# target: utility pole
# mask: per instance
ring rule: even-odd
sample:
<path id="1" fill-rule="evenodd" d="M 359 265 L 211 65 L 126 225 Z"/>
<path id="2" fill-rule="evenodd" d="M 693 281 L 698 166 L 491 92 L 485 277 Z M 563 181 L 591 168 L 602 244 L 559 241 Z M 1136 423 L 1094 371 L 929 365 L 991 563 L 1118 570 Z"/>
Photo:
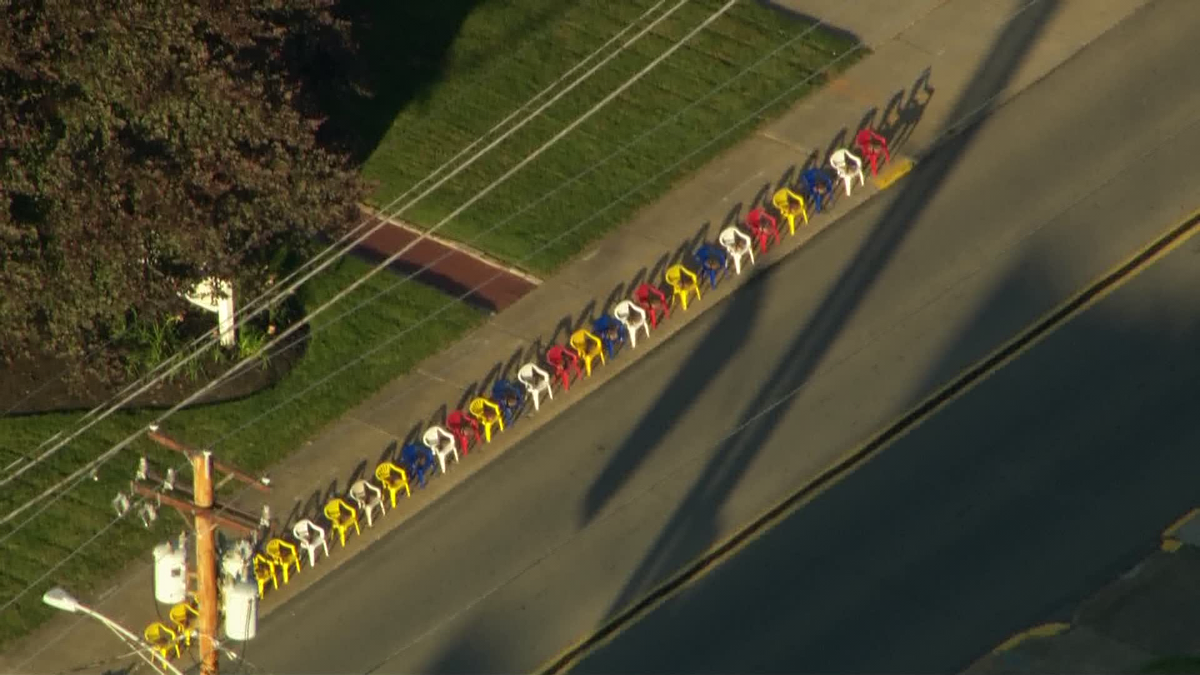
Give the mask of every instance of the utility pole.
<path id="1" fill-rule="evenodd" d="M 216 528 L 221 525 L 244 534 L 257 534 L 259 523 L 251 516 L 237 510 L 225 509 L 231 515 L 215 512 L 214 468 L 242 481 L 265 493 L 269 493 L 268 479 L 254 477 L 230 465 L 214 460 L 209 450 L 198 451 L 186 446 L 158 431 L 157 425 L 152 425 L 147 435 L 152 441 L 188 457 L 192 466 L 193 482 L 191 500 L 187 501 L 163 494 L 147 486 L 134 483 L 134 490 L 145 496 L 154 496 L 194 519 L 196 556 L 197 602 L 197 628 L 201 661 L 201 675 L 218 675 L 218 644 L 215 636 L 219 625 L 220 611 L 218 595 L 218 565 Z"/>

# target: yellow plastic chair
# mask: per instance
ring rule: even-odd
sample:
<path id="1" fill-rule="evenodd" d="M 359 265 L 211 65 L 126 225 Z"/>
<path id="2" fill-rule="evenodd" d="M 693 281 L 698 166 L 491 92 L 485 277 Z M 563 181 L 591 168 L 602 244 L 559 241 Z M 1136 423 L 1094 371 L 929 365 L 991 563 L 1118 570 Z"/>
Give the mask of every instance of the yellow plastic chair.
<path id="1" fill-rule="evenodd" d="M 698 301 L 702 298 L 696 274 L 681 264 L 674 264 L 665 271 L 665 281 L 672 287 L 674 297 L 680 298 L 682 308 L 686 311 L 690 293 L 694 291 Z"/>
<path id="2" fill-rule="evenodd" d="M 178 634 L 182 635 L 185 645 L 190 647 L 190 640 L 193 629 L 193 617 L 199 617 L 198 610 L 189 602 L 182 602 L 172 606 L 169 612 L 169 619 L 173 623 Z"/>
<path id="3" fill-rule="evenodd" d="M 592 370 L 592 361 L 599 356 L 602 364 L 606 364 L 602 339 L 585 329 L 581 329 L 574 332 L 570 337 L 568 342 L 571 348 L 575 350 L 584 363 L 586 375 L 590 377 Z"/>
<path id="4" fill-rule="evenodd" d="M 411 489 L 404 469 L 389 461 L 385 461 L 377 466 L 375 473 L 376 478 L 389 494 L 392 507 L 396 507 L 396 496 L 398 491 L 403 489 L 407 497 L 411 497 Z"/>
<path id="5" fill-rule="evenodd" d="M 296 546 L 280 538 L 274 538 L 267 542 L 265 549 L 266 554 L 272 562 L 282 569 L 284 585 L 289 584 L 289 567 L 294 565 L 298 573 L 300 569 L 300 561 Z"/>
<path id="6" fill-rule="evenodd" d="M 264 597 L 265 589 L 267 582 L 271 582 L 274 589 L 278 589 L 278 578 L 276 572 L 276 566 L 273 561 L 259 553 L 254 556 L 253 563 L 253 570 L 257 582 L 260 599 Z"/>
<path id="7" fill-rule="evenodd" d="M 143 635 L 146 642 L 158 655 L 164 663 L 168 663 L 169 653 L 173 650 L 177 659 L 181 656 L 177 634 L 163 623 L 155 621 L 145 628 Z"/>
<path id="8" fill-rule="evenodd" d="M 341 498 L 333 498 L 324 506 L 324 514 L 340 537 L 341 545 L 345 547 L 345 539 L 347 528 L 353 526 L 357 534 L 362 534 L 359 527 L 357 510 Z"/>
<path id="9" fill-rule="evenodd" d="M 795 234 L 795 219 L 797 215 L 801 215 L 805 224 L 809 222 L 804 200 L 802 196 L 787 188 L 782 188 L 775 193 L 772 200 L 774 206 L 787 220 L 791 236 Z"/>
<path id="10" fill-rule="evenodd" d="M 490 443 L 493 425 L 499 424 L 500 431 L 504 431 L 505 427 L 502 413 L 498 405 L 487 398 L 478 397 L 470 402 L 468 412 L 480 422 L 484 429 L 485 441 Z"/>

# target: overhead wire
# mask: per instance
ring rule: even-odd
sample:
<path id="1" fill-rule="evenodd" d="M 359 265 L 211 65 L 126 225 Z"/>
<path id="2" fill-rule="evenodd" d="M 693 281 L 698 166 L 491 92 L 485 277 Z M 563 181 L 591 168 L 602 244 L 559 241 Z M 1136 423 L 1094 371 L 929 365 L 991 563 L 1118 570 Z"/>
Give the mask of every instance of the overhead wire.
<path id="1" fill-rule="evenodd" d="M 367 218 L 281 280 L 239 308 L 234 330 L 246 324 L 270 305 L 287 297 L 335 260 L 345 255 L 380 229 L 459 173 L 469 167 L 495 147 L 542 113 L 552 104 L 597 72 L 599 68 L 634 44 L 646 31 L 627 42 L 540 107 L 441 179 L 434 185 L 390 214 L 385 213 L 460 159 L 562 83 L 591 60 L 609 48 L 667 1 L 659 0 L 583 59 L 437 168 L 379 210 L 382 216 Z M 97 422 L 137 397 L 150 387 L 167 378 L 193 358 L 216 345 L 220 338 L 205 334 L 194 339 L 190 344 L 156 366 L 148 373 L 126 385 L 115 395 L 89 411 L 75 423 L 90 429 L 89 419 L 99 416 Z M 68 442 L 70 438 L 45 451 L 41 450 L 63 435 L 61 430 L 38 445 L 36 458 L 23 455 L 3 469 L 11 474 L 0 479 L 0 487 L 53 455 Z M 650 26 L 656 25 L 688 1 L 683 0 Z M 40 386 L 7 410 L 5 416 L 39 390 Z M 364 227 L 379 220 L 365 235 L 358 235 Z M 320 262 L 332 250 L 333 257 Z M 416 241 L 421 241 L 429 235 L 423 233 Z M 106 407 L 110 409 L 108 413 L 99 413 Z M 356 236 L 354 243 L 345 243 Z M 108 346 L 116 343 L 110 339 Z"/>
<path id="2" fill-rule="evenodd" d="M 499 177 L 477 192 L 419 237 L 406 244 L 324 303 L 307 313 L 305 321 L 293 324 L 262 346 L 261 351 L 267 354 L 282 340 L 295 333 L 329 308 L 351 293 L 375 275 L 387 268 L 425 238 L 437 231 L 543 153 L 618 96 L 678 49 L 688 40 L 731 8 L 739 0 L 729 0 L 724 6 L 678 41 L 674 43 L 626 81 Z M 139 429 L 85 466 L 42 493 L 40 497 L 27 502 L 0 520 L 0 526 L 5 524 L 38 501 L 58 491 L 63 485 L 89 473 L 145 433 L 145 429 Z M 158 416 L 150 426 L 159 424 L 180 410 L 195 402 L 252 362 L 249 358 L 239 362 Z M 138 394 L 134 394 L 42 454 L 47 456 L 68 443 L 96 423 L 107 417 Z M 652 28 L 690 0 L 679 0 L 676 6 L 644 28 L 630 41 L 635 41 L 649 32 Z M 0 480 L 0 488 L 29 469 L 33 465 L 28 465 Z M 198 356 L 198 352 L 174 366 L 174 370 Z M 593 68 L 600 67 L 607 61 L 603 61 Z M 309 273 L 316 274 L 321 266 Z M 150 387 L 150 383 L 137 393 Z"/>
<path id="3" fill-rule="evenodd" d="M 865 49 L 865 45 L 859 44 L 844 52 L 738 121 L 728 127 L 724 131 L 679 159 L 671 165 L 629 190 L 580 224 L 586 224 L 637 193 L 646 185 L 659 180 L 681 165 L 721 140 L 742 126 L 756 119 L 767 110 L 780 102 L 798 88 L 806 85 L 813 79 L 820 76 L 846 58 Z M 119 516 L 102 528 L 100 532 L 82 544 L 40 578 L 0 607 L 1 613 L 31 588 L 37 586 L 82 549 L 96 539 L 99 534 L 110 529 L 124 517 Z M 418 326 L 410 326 L 372 350 L 359 356 L 355 361 L 361 361 Z M 505 272 L 499 272 L 461 295 L 458 300 L 463 299 L 500 277 Z M 564 233 L 544 244 L 527 258 L 554 244 L 566 234 Z M 349 365 L 344 365 L 321 381 L 326 381 L 344 370 Z M 433 318 L 443 310 L 426 315 L 418 325 Z M 107 452 L 107 456 L 125 446 L 119 444 Z M 0 545 L 9 537 L 10 533 L 0 539 Z M 77 471 L 76 480 L 83 473 Z"/>
<path id="4" fill-rule="evenodd" d="M 676 51 L 689 40 L 734 6 L 738 0 L 729 1 L 665 50 L 621 85 L 486 187 L 479 191 L 469 200 L 428 230 L 429 235 L 446 224 L 475 202 L 481 199 L 604 107 Z M 48 498 L 52 503 L 67 493 L 70 488 L 64 489 L 68 484 L 77 483 L 142 435 L 146 430 L 140 429 L 112 447 L 95 459 L 34 499 L 19 507 L 0 520 L 0 525 L 6 524 L 38 502 Z M 309 319 L 321 313 L 360 286 L 375 274 L 385 269 L 417 242 L 413 241 L 406 248 L 395 253 L 335 296 L 308 314 Z M 213 389 L 240 367 L 246 365 L 249 361 L 242 361 L 224 374 L 159 416 L 154 424 L 161 422 Z M 81 550 L 121 520 L 119 516 L 96 533 L 35 581 L 31 586 L 39 584 Z M 690 0 L 681 0 L 677 5 L 642 30 L 633 40 L 637 39 L 649 32 L 652 28 Z M 267 350 L 300 328 L 304 324 L 295 324 L 263 347 Z M 28 591 L 28 587 L 0 607 L 0 613 Z M 27 521 L 1 538 L 1 544 L 31 521 Z M 48 508 L 48 503 L 38 513 Z"/>

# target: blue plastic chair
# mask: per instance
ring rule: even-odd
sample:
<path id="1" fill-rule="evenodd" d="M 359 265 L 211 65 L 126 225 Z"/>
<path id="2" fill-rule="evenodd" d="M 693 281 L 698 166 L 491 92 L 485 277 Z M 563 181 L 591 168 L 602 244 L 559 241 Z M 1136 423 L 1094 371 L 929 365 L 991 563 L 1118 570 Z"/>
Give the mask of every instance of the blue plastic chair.
<path id="1" fill-rule="evenodd" d="M 722 279 L 728 271 L 728 257 L 726 251 L 722 248 L 706 242 L 695 253 L 695 257 L 700 269 L 700 273 L 707 276 L 711 288 L 717 288 L 719 272 Z"/>
<path id="2" fill-rule="evenodd" d="M 623 345 L 628 341 L 628 334 L 625 325 L 611 315 L 603 315 L 593 322 L 592 332 L 600 338 L 610 358 L 614 356 L 615 349 L 618 344 Z"/>
<path id="3" fill-rule="evenodd" d="M 497 403 L 501 410 L 506 423 L 511 424 L 516 414 L 520 409 L 524 400 L 524 388 L 521 384 L 502 378 L 493 383 L 491 399 Z"/>
<path id="4" fill-rule="evenodd" d="M 401 466 L 409 476 L 416 479 L 420 487 L 425 487 L 426 478 L 436 465 L 436 460 L 431 450 L 426 446 L 414 443 L 409 443 L 402 448 L 400 462 Z"/>
<path id="5" fill-rule="evenodd" d="M 804 171 L 801 177 L 804 190 L 809 201 L 813 203 L 817 212 L 822 212 L 834 191 L 834 183 L 828 174 L 819 168 L 811 168 Z"/>

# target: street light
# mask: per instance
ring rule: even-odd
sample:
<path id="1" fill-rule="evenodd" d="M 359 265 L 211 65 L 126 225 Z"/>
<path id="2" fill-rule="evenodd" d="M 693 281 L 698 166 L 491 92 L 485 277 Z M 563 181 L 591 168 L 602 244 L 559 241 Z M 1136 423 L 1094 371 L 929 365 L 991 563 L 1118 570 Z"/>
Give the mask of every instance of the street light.
<path id="1" fill-rule="evenodd" d="M 81 603 L 67 591 L 60 587 L 54 587 L 44 593 L 42 598 L 44 603 L 52 608 L 71 613 L 81 613 L 96 619 L 115 633 L 134 648 L 137 654 L 155 670 L 161 672 L 157 663 L 148 656 L 148 652 L 152 652 L 153 648 L 145 643 L 137 636 L 124 627 L 95 610 Z M 174 675 L 184 675 L 173 665 L 163 658 L 163 665 Z"/>

